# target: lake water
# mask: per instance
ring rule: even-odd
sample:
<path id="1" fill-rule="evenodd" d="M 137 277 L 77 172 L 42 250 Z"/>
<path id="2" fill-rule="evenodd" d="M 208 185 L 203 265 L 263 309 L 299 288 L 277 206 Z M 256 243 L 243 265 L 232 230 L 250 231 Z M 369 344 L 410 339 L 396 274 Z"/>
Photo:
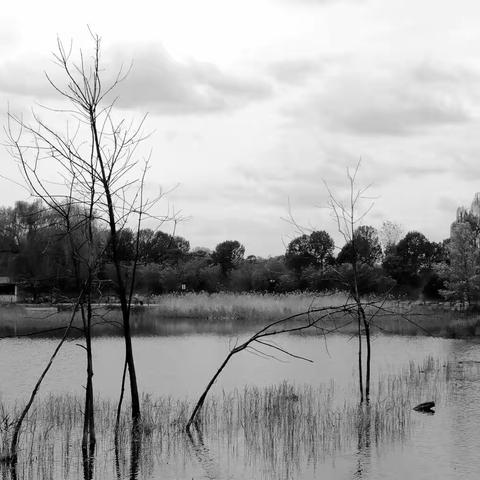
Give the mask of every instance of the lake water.
<path id="1" fill-rule="evenodd" d="M 361 429 L 344 434 L 336 447 L 322 452 L 320 437 L 326 432 L 310 431 L 303 423 L 301 433 L 295 436 L 296 423 L 291 423 L 292 439 L 287 441 L 279 426 L 272 425 L 272 430 L 247 431 L 246 425 L 227 431 L 222 427 L 207 429 L 200 438 L 177 438 L 167 443 L 159 437 L 151 441 L 145 449 L 136 478 L 151 479 L 317 479 L 471 479 L 478 478 L 480 466 L 480 344 L 475 340 L 458 340 L 422 337 L 380 336 L 373 340 L 373 374 L 374 396 L 386 394 L 377 390 L 377 380 L 407 370 L 413 363 L 420 365 L 429 357 L 435 359 L 435 369 L 449 368 L 448 376 L 430 377 L 428 390 L 423 390 L 422 381 L 417 380 L 411 391 L 411 404 L 404 406 L 407 421 L 398 432 L 385 431 L 382 437 L 374 435 L 371 426 L 366 432 Z M 234 357 L 211 392 L 220 399 L 245 386 L 262 388 L 287 382 L 299 391 L 327 387 L 335 397 L 332 404 L 339 406 L 339 411 L 350 412 L 345 405 L 355 403 L 357 340 L 343 335 L 331 335 L 327 338 L 308 336 L 291 335 L 275 339 L 277 346 L 312 360 L 312 363 L 292 358 L 272 349 L 244 352 Z M 165 336 L 135 336 L 134 349 L 140 390 L 153 398 L 170 396 L 174 399 L 196 399 L 231 348 L 245 337 L 212 333 L 192 333 Z M 0 351 L 0 398 L 7 405 L 24 401 L 58 341 L 57 339 L 3 339 Z M 94 378 L 96 395 L 114 401 L 118 396 L 123 364 L 123 340 L 118 337 L 99 337 L 94 340 Z M 85 380 L 84 350 L 70 340 L 64 347 L 41 388 L 40 395 L 82 394 Z M 35 478 L 81 478 L 79 469 L 58 467 L 52 477 L 35 469 Z M 117 478 L 108 456 L 97 464 L 95 478 Z M 410 411 L 417 401 L 436 400 L 437 406 L 435 415 L 426 415 Z M 297 401 L 291 408 L 292 415 L 307 415 Z M 323 429 L 337 428 L 334 420 Z M 434 394 L 437 398 L 421 398 Z M 132 478 L 127 472 L 123 478 Z"/>

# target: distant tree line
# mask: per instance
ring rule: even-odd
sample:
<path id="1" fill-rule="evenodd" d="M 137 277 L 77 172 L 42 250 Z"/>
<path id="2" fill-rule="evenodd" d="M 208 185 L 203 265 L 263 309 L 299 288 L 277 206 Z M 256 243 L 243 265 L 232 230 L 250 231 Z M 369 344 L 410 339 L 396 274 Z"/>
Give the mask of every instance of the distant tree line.
<path id="1" fill-rule="evenodd" d="M 140 231 L 139 244 L 139 262 L 135 291 L 140 295 L 155 295 L 179 291 L 288 292 L 299 290 L 323 291 L 328 290 L 351 290 L 353 241 L 346 242 L 336 255 L 334 241 L 328 232 L 321 230 L 303 234 L 290 241 L 284 255 L 264 259 L 251 255 L 245 258 L 245 247 L 235 240 L 227 240 L 219 243 L 213 251 L 205 248 L 191 248 L 189 241 L 180 236 L 145 228 Z M 480 296 L 478 219 L 472 217 L 452 228 L 452 238 L 440 243 L 429 241 L 421 232 L 413 231 L 401 237 L 400 228 L 390 222 L 385 222 L 380 232 L 371 226 L 363 225 L 356 228 L 354 237 L 358 268 L 360 293 L 388 293 L 413 297 L 461 299 L 470 302 Z M 31 203 L 20 201 L 13 207 L 0 207 L 0 274 L 12 277 L 20 286 L 24 296 L 35 302 L 47 297 L 56 299 L 73 294 L 76 289 L 68 243 L 61 219 L 38 201 Z M 120 258 L 126 277 L 135 253 L 135 234 L 129 227 L 119 231 L 117 254 Z M 106 247 L 98 277 L 98 296 L 111 294 L 110 284 L 114 277 L 110 251 Z M 108 245 L 108 232 L 97 225 L 99 241 Z"/>

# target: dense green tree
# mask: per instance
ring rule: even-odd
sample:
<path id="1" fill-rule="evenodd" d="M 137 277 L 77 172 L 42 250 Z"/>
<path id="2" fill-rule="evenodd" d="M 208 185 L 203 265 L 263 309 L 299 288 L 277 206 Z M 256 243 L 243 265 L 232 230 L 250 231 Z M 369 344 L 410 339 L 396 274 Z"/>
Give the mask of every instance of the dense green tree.
<path id="1" fill-rule="evenodd" d="M 310 252 L 315 260 L 315 265 L 323 268 L 332 261 L 335 244 L 331 236 L 325 231 L 321 230 L 322 231 L 315 231 L 310 234 L 309 244 L 310 246 Z"/>
<path id="2" fill-rule="evenodd" d="M 138 258 L 139 262 L 146 265 L 151 262 L 151 253 L 152 240 L 155 233 L 152 229 L 149 228 L 139 229 L 138 236 L 138 246 L 139 252 Z"/>
<path id="3" fill-rule="evenodd" d="M 237 267 L 244 257 L 245 247 L 236 240 L 227 240 L 217 245 L 212 255 L 212 260 L 215 264 L 220 266 L 223 275 L 227 276 L 230 271 Z"/>
<path id="4" fill-rule="evenodd" d="M 206 282 L 205 278 L 210 276 L 204 272 L 209 269 L 211 265 L 210 259 L 208 255 L 204 256 L 200 254 L 192 253 L 187 260 L 182 266 L 183 278 L 183 282 L 188 290 L 199 291 L 211 291 L 210 288 L 212 284 L 216 286 L 219 280 L 211 282 Z"/>
<path id="5" fill-rule="evenodd" d="M 432 273 L 433 265 L 441 260 L 443 253 L 442 246 L 434 242 L 430 242 L 421 232 L 413 231 L 407 234 L 385 258 L 383 263 L 383 267 L 387 274 L 397 281 L 398 285 L 409 286 L 415 289 L 421 288 L 425 285 Z"/>
<path id="6" fill-rule="evenodd" d="M 382 251 L 378 235 L 376 229 L 370 226 L 360 226 L 354 231 L 353 240 L 348 241 L 340 251 L 337 257 L 337 263 L 341 264 L 357 262 L 372 266 L 376 265 L 381 259 L 382 255 Z"/>
<path id="7" fill-rule="evenodd" d="M 243 262 L 236 268 L 230 272 L 230 277 L 228 283 L 228 289 L 235 292 L 245 292 L 254 291 L 254 285 L 253 283 L 254 273 L 256 269 L 256 265 L 250 261 Z"/>
<path id="8" fill-rule="evenodd" d="M 154 231 L 150 229 L 142 229 L 139 233 L 139 257 L 141 262 L 145 264 L 151 263 L 166 264 L 170 265 L 178 263 L 181 260 L 185 259 L 190 249 L 190 245 L 188 241 L 182 237 L 178 236 L 173 236 L 161 231 Z"/>
<path id="9" fill-rule="evenodd" d="M 348 242 L 339 254 L 335 268 L 330 268 L 334 243 L 327 231 L 318 231 L 297 237 L 291 241 L 284 256 L 266 259 L 251 255 L 243 262 L 244 248 L 238 241 L 228 241 L 218 244 L 214 252 L 204 248 L 196 248 L 190 251 L 190 244 L 185 238 L 143 228 L 139 234 L 139 257 L 142 265 L 137 274 L 136 289 L 148 295 L 180 290 L 183 283 L 189 291 L 204 291 L 213 292 L 225 289 L 236 291 L 282 292 L 307 289 L 316 291 L 338 288 L 350 288 L 351 271 L 342 264 L 351 264 L 353 257 L 352 242 Z M 357 250 L 357 264 L 369 266 L 358 271 L 361 293 L 385 291 L 394 284 L 385 275 L 396 281 L 396 291 L 400 293 L 421 293 L 430 297 L 438 297 L 440 290 L 447 298 L 471 303 L 476 301 L 478 286 L 477 269 L 480 261 L 477 257 L 478 236 L 474 217 L 452 226 L 452 238 L 440 244 L 430 241 L 420 232 L 410 232 L 396 244 L 396 230 L 386 234 L 387 251 L 382 265 L 385 276 L 377 267 L 381 251 L 375 229 L 366 225 L 355 229 L 355 246 Z M 75 292 L 72 254 L 61 218 L 40 202 L 18 202 L 12 207 L 0 208 L 0 272 L 15 278 L 27 295 L 36 299 L 50 296 L 53 290 L 67 295 Z M 126 227 L 117 232 L 117 256 L 124 263 L 122 271 L 127 282 L 130 271 L 127 267 L 135 256 L 136 236 L 130 228 Z M 106 295 L 109 285 L 114 286 L 116 274 L 111 262 L 111 250 L 106 250 L 99 280 Z M 97 230 L 100 251 L 108 245 L 109 232 Z M 77 254 L 82 252 L 77 245 Z"/>
<path id="10" fill-rule="evenodd" d="M 267 259 L 259 264 L 259 266 L 254 273 L 253 283 L 256 290 L 259 291 L 278 292 L 283 291 L 286 284 L 293 278 L 288 270 L 283 256 L 280 256 Z M 292 284 L 292 290 L 296 288 L 296 286 Z"/>
<path id="11" fill-rule="evenodd" d="M 131 262 L 135 257 L 136 240 L 134 232 L 129 228 L 123 228 L 117 232 L 117 251 L 118 259 L 123 262 Z"/>
<path id="12" fill-rule="evenodd" d="M 333 271 L 329 265 L 325 269 L 321 269 L 311 266 L 309 266 L 303 270 L 300 278 L 299 279 L 299 288 L 306 289 L 313 291 L 322 291 L 340 288 L 334 281 L 335 275 L 333 275 Z"/>
<path id="13" fill-rule="evenodd" d="M 309 235 L 304 234 L 294 239 L 288 244 L 285 256 L 285 261 L 288 267 L 300 274 L 302 270 L 309 266 L 315 266 L 319 268 L 324 268 L 327 264 L 331 262 L 334 248 L 334 241 L 328 233 L 322 230 L 313 232 Z"/>
<path id="14" fill-rule="evenodd" d="M 466 223 L 469 225 L 472 232 L 475 237 L 480 237 L 480 218 L 471 211 L 469 212 L 464 212 L 462 216 L 461 221 L 457 223 Z"/>
<path id="15" fill-rule="evenodd" d="M 148 264 L 139 266 L 137 274 L 136 287 L 137 292 L 140 292 L 147 295 L 160 295 L 163 291 L 162 279 L 161 276 L 162 268 L 160 265 L 153 263 Z"/>
<path id="16" fill-rule="evenodd" d="M 396 284 L 392 278 L 388 277 L 380 266 L 372 266 L 365 263 L 361 263 L 357 264 L 357 270 L 354 274 L 353 265 L 349 263 L 343 263 L 330 271 L 331 278 L 335 287 L 340 290 L 353 291 L 356 282 L 359 293 L 362 295 L 370 293 L 384 293 L 390 290 Z"/>
<path id="17" fill-rule="evenodd" d="M 30 203 L 26 202 L 17 202 L 14 207 L 1 216 L 0 230 L 4 232 L 5 250 L 1 254 L 2 273 L 14 278 L 23 290 L 35 300 L 38 300 L 40 295 L 49 295 L 53 289 L 68 292 L 72 287 L 72 273 L 71 255 L 66 237 L 65 225 L 55 213 L 45 207 L 40 201 Z"/>
<path id="18" fill-rule="evenodd" d="M 149 262 L 160 263 L 164 263 L 167 259 L 168 253 L 173 247 L 173 237 L 167 233 L 160 231 L 158 231 L 153 234 L 148 244 L 148 258 Z"/>
<path id="19" fill-rule="evenodd" d="M 205 247 L 194 247 L 189 253 L 190 257 L 201 258 L 210 258 L 212 253 L 213 252 L 209 249 Z"/>
<path id="20" fill-rule="evenodd" d="M 157 263 L 176 264 L 187 255 L 190 245 L 188 241 L 182 237 L 178 236 L 173 236 L 161 231 L 157 231 L 152 237 L 150 245 L 150 260 Z"/>
<path id="21" fill-rule="evenodd" d="M 0 252 L 8 254 L 14 253 L 18 253 L 19 249 L 20 239 L 24 235 L 26 227 L 19 216 L 18 209 L 20 202 L 16 202 L 15 207 L 2 207 L 0 210 Z"/>
<path id="22" fill-rule="evenodd" d="M 477 246 L 477 236 L 470 222 L 455 223 L 452 227 L 450 241 L 448 245 L 449 262 L 444 264 L 439 270 L 441 276 L 445 277 L 445 288 L 442 292 L 447 299 L 454 300 L 471 305 L 477 302 L 480 297 L 480 252 Z"/>
<path id="23" fill-rule="evenodd" d="M 288 244 L 287 249 L 285 255 L 285 262 L 288 267 L 300 274 L 303 269 L 310 265 L 315 260 L 310 253 L 309 236 L 305 234 L 302 235 L 294 239 Z"/>

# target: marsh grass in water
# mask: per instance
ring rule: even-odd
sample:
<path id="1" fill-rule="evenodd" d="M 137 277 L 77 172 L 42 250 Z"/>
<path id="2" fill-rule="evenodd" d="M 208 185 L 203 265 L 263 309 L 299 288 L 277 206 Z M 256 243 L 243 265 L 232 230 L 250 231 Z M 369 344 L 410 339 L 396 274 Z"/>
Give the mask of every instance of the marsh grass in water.
<path id="1" fill-rule="evenodd" d="M 132 312 L 132 330 L 135 335 L 178 335 L 195 333 L 210 333 L 230 335 L 252 331 L 252 327 L 262 326 L 270 322 L 316 308 L 341 306 L 347 302 L 346 294 L 339 292 L 320 294 L 299 292 L 286 294 L 222 293 L 209 294 L 203 293 L 169 294 L 151 298 L 142 305 L 134 306 Z M 366 303 L 376 302 L 377 306 L 366 306 L 367 314 L 373 315 L 372 324 L 373 331 L 390 334 L 439 336 L 453 338 L 470 337 L 480 333 L 480 315 L 452 310 L 447 303 L 426 303 L 367 298 Z M 37 309 L 20 305 L 0 306 L 0 336 L 11 336 L 28 334 L 53 336 L 61 334 L 70 317 L 70 311 L 55 312 L 55 307 Z M 102 304 L 95 306 L 94 335 L 118 335 L 122 332 L 119 327 L 120 311 L 115 306 Z M 345 314 L 338 313 L 322 320 L 319 325 L 328 330 L 345 323 Z M 355 321 L 339 329 L 345 333 L 356 333 Z M 78 318 L 73 326 L 80 327 L 80 322 Z M 78 330 L 74 329 L 71 335 L 78 335 Z M 317 334 L 315 329 L 310 333 Z"/>
<path id="2" fill-rule="evenodd" d="M 381 447 L 390 443 L 406 441 L 420 416 L 411 410 L 416 404 L 429 399 L 441 406 L 445 404 L 449 395 L 451 378 L 479 378 L 480 368 L 476 363 L 443 363 L 428 356 L 422 364 L 411 363 L 397 374 L 382 375 L 375 381 L 371 404 L 361 406 L 357 404 L 356 385 L 352 382 L 345 391 L 332 381 L 318 386 L 281 384 L 265 388 L 247 387 L 211 397 L 206 403 L 200 419 L 200 429 L 193 431 L 190 437 L 185 434 L 184 427 L 192 408 L 192 403 L 168 397 L 154 398 L 144 395 L 142 408 L 143 416 L 138 478 L 151 478 L 170 474 L 182 478 L 206 475 L 217 479 L 222 469 L 261 471 L 264 478 L 296 478 L 306 465 L 319 467 L 328 458 L 350 454 L 363 445 Z M 74 396 L 49 397 L 38 404 L 29 416 L 22 433 L 17 478 L 22 479 L 63 478 L 68 479 L 83 478 L 81 453 L 82 399 Z M 128 416 L 122 417 L 119 436 L 119 457 L 115 458 L 113 433 L 116 407 L 112 402 L 96 399 L 97 449 L 94 478 L 114 478 L 120 472 L 123 479 L 128 475 L 131 459 L 131 441 Z M 19 413 L 0 406 L 0 434 L 3 452 L 7 450 L 12 431 L 12 420 Z"/>
<path id="3" fill-rule="evenodd" d="M 212 294 L 200 293 L 170 294 L 149 298 L 158 316 L 168 318 L 182 318 L 235 320 L 246 322 L 266 322 L 311 309 L 329 306 L 338 307 L 346 303 L 349 299 L 344 292 L 327 292 L 323 293 L 303 292 L 280 294 L 236 293 L 225 292 Z M 480 320 L 480 315 L 456 310 L 447 302 L 415 302 L 382 297 L 367 297 L 363 299 L 367 304 L 374 302 L 383 309 L 378 313 L 376 307 L 367 307 L 370 314 L 375 314 L 373 322 L 380 328 L 395 333 L 415 334 L 423 332 L 415 324 L 428 329 L 430 333 L 445 336 L 454 336 L 455 332 L 460 336 L 473 335 L 475 327 Z M 409 322 L 404 318 L 410 315 L 413 322 Z"/>

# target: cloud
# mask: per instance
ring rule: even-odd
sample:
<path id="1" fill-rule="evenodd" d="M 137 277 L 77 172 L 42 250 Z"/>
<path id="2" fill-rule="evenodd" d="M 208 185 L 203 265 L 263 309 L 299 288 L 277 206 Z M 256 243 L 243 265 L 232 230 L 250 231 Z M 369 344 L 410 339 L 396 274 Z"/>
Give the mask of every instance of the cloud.
<path id="1" fill-rule="evenodd" d="M 324 62 L 314 59 L 302 58 L 304 59 L 294 59 L 277 61 L 273 62 L 267 67 L 268 73 L 273 76 L 274 79 L 281 83 L 298 85 L 303 84 L 310 79 L 313 75 L 321 73 L 324 68 Z"/>
<path id="2" fill-rule="evenodd" d="M 429 165 L 403 165 L 397 167 L 397 175 L 403 174 L 407 176 L 411 176 L 413 178 L 424 177 L 432 175 L 451 174 L 455 171 L 454 167 L 450 165 L 435 165 L 437 164 Z"/>
<path id="3" fill-rule="evenodd" d="M 288 114 L 312 124 L 319 124 L 333 131 L 351 133 L 359 135 L 410 135 L 435 126 L 465 123 L 471 121 L 471 115 L 466 106 L 471 95 L 470 84 L 466 84 L 460 79 L 441 70 L 423 67 L 408 70 L 373 71 L 346 69 L 324 79 L 320 88 L 305 95 L 302 101 L 285 110 Z"/>
<path id="4" fill-rule="evenodd" d="M 0 66 L 0 90 L 7 93 L 32 96 L 37 97 L 45 97 L 54 95 L 55 92 L 44 75 L 45 69 L 52 65 L 51 59 L 41 58 L 32 58 L 25 56 L 15 58 L 15 60 L 4 61 Z"/>
<path id="5" fill-rule="evenodd" d="M 151 44 L 138 46 L 132 50 L 118 46 L 102 53 L 103 61 L 106 66 L 103 84 L 107 85 L 112 82 L 122 63 L 128 65 L 133 58 L 133 65 L 126 79 L 121 82 L 115 92 L 119 97 L 117 105 L 124 108 L 139 108 L 160 114 L 206 113 L 235 109 L 269 97 L 271 93 L 270 85 L 262 79 L 252 78 L 225 72 L 213 64 L 194 60 L 181 62 L 170 56 L 166 50 L 159 46 Z M 0 90 L 11 93 L 39 97 L 59 97 L 42 74 L 45 69 L 52 71 L 55 79 L 59 78 L 62 86 L 60 73 L 57 68 L 51 68 L 52 62 L 43 58 L 22 58 L 0 64 Z"/>
<path id="6" fill-rule="evenodd" d="M 2 19 L 0 22 L 0 48 L 7 51 L 10 47 L 14 45 L 20 41 L 20 36 L 18 27 L 13 19 Z"/>
<path id="7" fill-rule="evenodd" d="M 260 161 L 246 163 L 237 166 L 233 175 L 237 183 L 250 192 L 241 193 L 237 198 L 254 198 L 254 203 L 266 206 L 281 206 L 283 210 L 283 216 L 287 215 L 289 199 L 295 209 L 308 209 L 327 206 L 328 200 L 328 190 L 324 182 L 334 191 L 343 191 L 347 184 L 347 168 L 355 167 L 359 157 L 337 148 L 328 148 L 324 146 L 313 147 L 302 142 L 300 137 L 291 137 L 282 142 L 271 151 L 268 156 Z"/>
<path id="8" fill-rule="evenodd" d="M 453 198 L 442 195 L 437 201 L 436 205 L 439 210 L 443 212 L 445 211 L 454 212 L 455 212 L 458 207 L 460 206 L 458 202 L 458 199 L 453 199 Z"/>
<path id="9" fill-rule="evenodd" d="M 451 169 L 450 175 L 464 181 L 476 181 L 476 180 L 480 174 L 480 165 L 478 161 L 478 157 L 480 152 L 480 145 L 474 145 L 472 146 L 468 146 L 465 150 L 467 151 L 461 151 L 463 146 L 459 146 L 456 152 L 452 153 L 452 158 L 454 162 L 454 168 Z M 475 133 L 472 131 L 472 138 L 474 138 Z"/>
<path id="10" fill-rule="evenodd" d="M 452 86 L 461 84 L 466 85 L 472 82 L 479 82 L 479 77 L 478 73 L 461 65 L 451 65 L 449 66 L 437 64 L 431 61 L 424 61 L 414 66 L 411 71 L 412 78 L 420 83 L 423 83 L 429 85 L 450 85 Z"/>
<path id="11" fill-rule="evenodd" d="M 293 6 L 320 6 L 333 4 L 340 3 L 353 3 L 360 4 L 365 2 L 365 0 L 279 0 L 285 4 L 290 4 Z"/>
<path id="12" fill-rule="evenodd" d="M 134 59 L 131 72 L 121 87 L 121 92 L 119 105 L 127 108 L 138 107 L 146 108 L 156 113 L 176 114 L 187 113 L 205 113 L 232 109 L 241 107 L 249 103 L 267 98 L 271 93 L 271 88 L 265 81 L 246 77 L 224 72 L 213 64 L 194 60 L 181 62 L 170 56 L 166 50 L 156 45 L 144 45 L 137 48 L 127 55 Z M 126 57 L 125 52 L 118 49 L 113 53 L 112 62 L 118 64 Z"/>

